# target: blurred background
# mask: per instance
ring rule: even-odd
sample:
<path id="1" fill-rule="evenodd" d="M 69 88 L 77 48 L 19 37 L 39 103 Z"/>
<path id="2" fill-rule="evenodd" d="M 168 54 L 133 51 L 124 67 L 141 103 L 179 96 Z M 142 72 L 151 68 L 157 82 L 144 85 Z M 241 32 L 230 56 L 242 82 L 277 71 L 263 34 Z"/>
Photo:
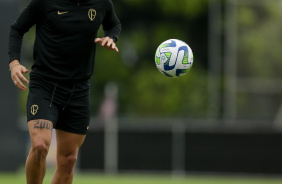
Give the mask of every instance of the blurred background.
<path id="1" fill-rule="evenodd" d="M 281 183 L 282 169 L 282 26 L 282 0 L 117 0 L 113 0 L 116 12 L 122 24 L 122 31 L 117 44 L 121 53 L 110 52 L 98 46 L 96 57 L 95 72 L 91 80 L 91 125 L 85 142 L 81 149 L 77 169 L 83 173 L 137 173 L 156 174 L 163 173 L 167 175 L 184 176 L 195 174 L 265 176 L 272 179 L 277 177 L 277 183 Z M 0 96 L 1 100 L 0 123 L 0 172 L 18 172 L 24 165 L 29 147 L 29 137 L 26 124 L 25 105 L 28 92 L 21 92 L 14 87 L 8 69 L 8 38 L 10 26 L 29 1 L 25 0 L 0 0 L 0 54 L 1 64 Z M 157 69 L 154 62 L 154 55 L 159 44 L 170 38 L 184 40 L 194 52 L 194 64 L 189 73 L 180 78 L 169 78 L 161 74 Z M 33 27 L 24 37 L 21 63 L 30 69 L 33 62 L 32 53 L 35 29 Z M 55 166 L 55 137 L 47 160 L 49 167 Z M 102 28 L 99 32 L 99 37 L 103 37 Z M 272 183 L 268 181 L 259 181 L 263 183 Z M 203 183 L 211 183 L 210 179 Z"/>

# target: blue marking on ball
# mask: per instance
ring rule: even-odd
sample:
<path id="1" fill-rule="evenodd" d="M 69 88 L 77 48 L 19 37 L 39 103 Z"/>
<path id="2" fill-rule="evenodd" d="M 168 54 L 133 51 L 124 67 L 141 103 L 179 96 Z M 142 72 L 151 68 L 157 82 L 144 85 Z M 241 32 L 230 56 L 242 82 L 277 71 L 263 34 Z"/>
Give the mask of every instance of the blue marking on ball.
<path id="1" fill-rule="evenodd" d="M 172 76 L 167 73 L 163 71 L 162 71 L 164 75 L 166 75 L 168 77 L 174 77 Z"/>

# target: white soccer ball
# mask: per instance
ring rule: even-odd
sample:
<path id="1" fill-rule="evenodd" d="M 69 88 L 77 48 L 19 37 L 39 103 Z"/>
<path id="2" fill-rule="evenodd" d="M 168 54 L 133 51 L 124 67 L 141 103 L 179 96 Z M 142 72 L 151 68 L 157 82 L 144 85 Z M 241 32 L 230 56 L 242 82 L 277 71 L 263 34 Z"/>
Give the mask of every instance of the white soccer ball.
<path id="1" fill-rule="evenodd" d="M 155 62 L 157 67 L 160 72 L 169 77 L 179 77 L 185 75 L 191 69 L 193 62 L 193 54 L 191 48 L 184 42 L 180 40 L 175 39 L 171 39 L 166 41 L 159 45 L 155 54 Z"/>

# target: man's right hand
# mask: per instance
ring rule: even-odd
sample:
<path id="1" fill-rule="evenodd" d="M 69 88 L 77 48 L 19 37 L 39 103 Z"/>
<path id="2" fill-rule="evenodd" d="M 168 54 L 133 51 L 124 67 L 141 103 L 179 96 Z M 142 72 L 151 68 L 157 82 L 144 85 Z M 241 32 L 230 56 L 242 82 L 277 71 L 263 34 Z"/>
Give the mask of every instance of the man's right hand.
<path id="1" fill-rule="evenodd" d="M 11 77 L 13 82 L 20 90 L 24 91 L 26 90 L 26 86 L 22 83 L 24 82 L 28 84 L 30 82 L 24 77 L 23 73 L 28 73 L 28 69 L 27 69 L 23 66 L 20 64 L 18 60 L 13 60 L 15 61 L 12 61 L 9 65 L 11 72 Z"/>

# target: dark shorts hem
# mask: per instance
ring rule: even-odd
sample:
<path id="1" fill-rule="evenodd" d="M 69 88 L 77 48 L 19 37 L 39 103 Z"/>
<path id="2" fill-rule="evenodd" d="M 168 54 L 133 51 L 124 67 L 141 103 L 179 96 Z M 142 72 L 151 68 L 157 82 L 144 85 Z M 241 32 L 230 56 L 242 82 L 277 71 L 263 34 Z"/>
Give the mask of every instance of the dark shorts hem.
<path id="1" fill-rule="evenodd" d="M 45 120 L 50 121 L 53 125 L 54 127 L 54 125 L 53 121 L 47 118 L 27 118 L 27 124 L 29 121 L 38 120 Z"/>
<path id="2" fill-rule="evenodd" d="M 85 133 L 81 131 L 70 130 L 63 128 L 52 128 L 54 129 L 61 130 L 66 132 L 71 133 L 82 135 L 86 135 L 87 134 L 87 130 Z"/>

